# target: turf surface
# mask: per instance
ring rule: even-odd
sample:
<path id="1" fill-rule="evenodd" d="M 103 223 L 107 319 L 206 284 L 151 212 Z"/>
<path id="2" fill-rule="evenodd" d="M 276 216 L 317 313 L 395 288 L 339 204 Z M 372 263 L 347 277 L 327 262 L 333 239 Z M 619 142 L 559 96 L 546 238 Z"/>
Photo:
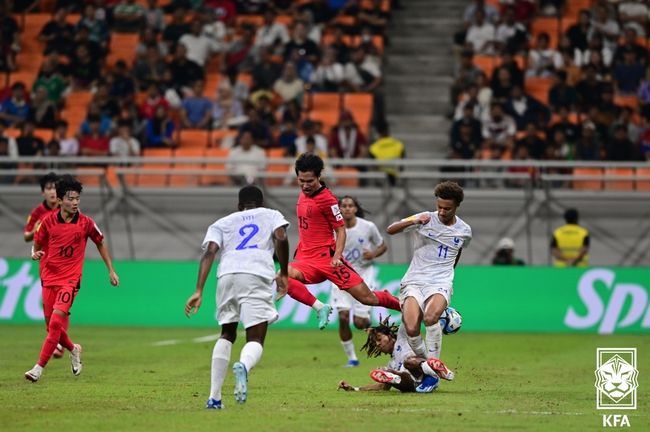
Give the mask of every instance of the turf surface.
<path id="1" fill-rule="evenodd" d="M 373 393 L 336 391 L 338 381 L 344 379 L 354 385 L 368 384 L 370 368 L 388 363 L 386 357 L 370 360 L 363 358 L 361 366 L 353 369 L 342 368 L 345 360 L 336 331 L 283 331 L 270 329 L 262 362 L 250 375 L 248 403 L 237 405 L 232 395 L 233 379 L 230 372 L 224 386 L 225 411 L 204 410 L 209 388 L 209 368 L 213 342 L 193 340 L 216 333 L 215 329 L 158 329 L 89 327 L 73 326 L 70 333 L 74 341 L 84 345 L 84 372 L 79 378 L 71 375 L 68 357 L 50 362 L 40 382 L 32 384 L 23 379 L 23 373 L 35 363 L 45 333 L 42 327 L 3 325 L 0 330 L 0 430 L 5 431 L 201 431 L 412 431 L 516 430 L 561 431 L 602 430 L 602 413 L 628 414 L 634 430 L 650 430 L 650 336 L 616 336 L 464 333 L 444 337 L 442 359 L 457 373 L 455 382 L 443 382 L 434 394 L 401 394 L 396 391 Z M 638 407 L 636 411 L 599 412 L 595 408 L 594 372 L 596 347 L 637 347 L 639 376 Z M 233 350 L 233 359 L 237 358 L 244 339 L 241 334 Z M 362 345 L 363 334 L 357 331 L 355 338 L 357 349 Z M 161 341 L 176 341 L 171 345 L 153 345 Z"/>

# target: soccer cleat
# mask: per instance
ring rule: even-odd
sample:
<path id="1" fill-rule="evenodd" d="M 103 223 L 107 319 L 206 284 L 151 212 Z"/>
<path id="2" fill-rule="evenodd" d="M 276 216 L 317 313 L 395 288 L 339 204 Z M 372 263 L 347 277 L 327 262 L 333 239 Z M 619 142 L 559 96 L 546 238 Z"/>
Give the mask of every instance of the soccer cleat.
<path id="1" fill-rule="evenodd" d="M 317 312 L 319 321 L 319 329 L 322 330 L 326 327 L 329 321 L 329 317 L 332 311 L 332 307 L 328 304 L 326 304 Z"/>
<path id="2" fill-rule="evenodd" d="M 37 382 L 40 378 L 42 374 L 43 369 L 40 365 L 36 364 L 32 369 L 24 373 L 25 379 L 26 379 L 32 382 Z"/>
<path id="3" fill-rule="evenodd" d="M 454 372 L 448 369 L 444 363 L 440 359 L 432 357 L 427 360 L 427 363 L 431 369 L 432 369 L 437 373 L 439 377 L 449 381 L 453 380 L 455 376 Z"/>
<path id="4" fill-rule="evenodd" d="M 385 370 L 381 369 L 375 369 L 370 373 L 370 377 L 375 381 L 379 383 L 396 384 L 401 384 L 401 376 Z"/>
<path id="5" fill-rule="evenodd" d="M 206 409 L 215 409 L 219 410 L 224 409 L 224 407 L 221 400 L 216 400 L 212 398 L 209 398 L 206 405 Z"/>
<path id="6" fill-rule="evenodd" d="M 57 358 L 62 358 L 64 354 L 64 350 L 62 346 L 59 344 L 57 344 L 57 346 L 53 354 L 53 357 L 59 359 Z"/>
<path id="7" fill-rule="evenodd" d="M 430 393 L 438 387 L 440 378 L 438 377 L 433 377 L 428 375 L 424 375 L 424 377 L 420 385 L 414 390 L 419 393 Z"/>
<path id="8" fill-rule="evenodd" d="M 359 366 L 360 364 L 359 360 L 348 360 L 347 364 L 344 367 L 348 368 L 355 367 Z"/>
<path id="9" fill-rule="evenodd" d="M 234 393 L 236 401 L 241 404 L 245 403 L 247 399 L 247 372 L 246 368 L 243 363 L 239 362 L 235 362 L 233 366 L 233 373 L 235 377 L 235 388 Z"/>
<path id="10" fill-rule="evenodd" d="M 81 374 L 82 370 L 82 364 L 81 359 L 82 347 L 78 344 L 74 344 L 74 349 L 70 352 L 71 368 L 73 375 L 77 376 Z"/>

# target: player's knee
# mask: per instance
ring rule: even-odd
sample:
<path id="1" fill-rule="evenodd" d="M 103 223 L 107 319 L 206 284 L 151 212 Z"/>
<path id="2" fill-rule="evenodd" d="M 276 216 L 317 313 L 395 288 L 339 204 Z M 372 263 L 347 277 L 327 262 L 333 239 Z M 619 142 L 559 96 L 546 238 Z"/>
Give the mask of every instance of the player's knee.
<path id="1" fill-rule="evenodd" d="M 349 311 L 345 310 L 339 312 L 339 325 L 342 326 L 349 326 L 350 322 L 350 316 Z"/>
<path id="2" fill-rule="evenodd" d="M 369 327 L 370 327 L 370 320 L 367 318 L 363 318 L 355 317 L 354 320 L 354 324 L 357 329 L 365 329 Z"/>
<path id="3" fill-rule="evenodd" d="M 431 311 L 426 311 L 423 317 L 423 319 L 425 326 L 429 326 L 433 325 L 437 323 L 441 315 L 442 311 L 440 310 L 433 310 Z"/>
<path id="4" fill-rule="evenodd" d="M 413 369 L 418 368 L 422 360 L 416 357 L 410 357 L 405 360 L 403 364 L 405 368 L 409 369 Z"/>
<path id="5" fill-rule="evenodd" d="M 420 330 L 419 325 L 410 325 L 404 324 L 405 330 L 407 334 L 407 336 L 412 337 L 416 337 L 420 335 Z"/>

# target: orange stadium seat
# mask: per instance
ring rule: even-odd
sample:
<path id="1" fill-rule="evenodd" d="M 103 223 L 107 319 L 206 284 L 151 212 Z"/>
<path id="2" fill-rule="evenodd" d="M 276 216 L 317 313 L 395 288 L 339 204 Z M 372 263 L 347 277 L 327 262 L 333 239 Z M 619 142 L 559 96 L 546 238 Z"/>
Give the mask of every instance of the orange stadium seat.
<path id="1" fill-rule="evenodd" d="M 636 182 L 636 189 L 639 190 L 646 191 L 650 191 L 650 168 L 637 168 L 636 171 L 636 175 L 638 176 L 649 177 L 646 179 L 638 179 Z"/>
<path id="2" fill-rule="evenodd" d="M 571 0 L 566 2 L 566 14 L 565 12 L 566 17 L 576 19 L 578 17 L 580 10 L 585 9 L 590 9 L 595 2 L 595 0 Z"/>
<path id="3" fill-rule="evenodd" d="M 344 108 L 352 112 L 354 119 L 366 136 L 368 136 L 369 128 L 373 113 L 373 95 L 370 93 L 346 93 L 344 96 Z"/>
<path id="4" fill-rule="evenodd" d="M 336 187 L 359 187 L 359 182 L 358 173 L 359 173 L 357 169 L 352 167 L 342 167 L 338 168 L 334 168 L 334 172 L 338 174 L 349 174 L 354 176 L 342 178 L 337 178 L 336 183 Z"/>
<path id="5" fill-rule="evenodd" d="M 180 136 L 180 144 L 179 142 L 181 148 L 197 148 L 204 149 L 209 147 L 211 135 L 210 131 L 197 129 L 181 129 L 179 134 Z"/>
<path id="6" fill-rule="evenodd" d="M 549 91 L 553 84 L 552 78 L 530 77 L 525 79 L 525 84 L 524 84 L 526 93 L 543 103 L 548 105 L 548 95 Z"/>
<path id="7" fill-rule="evenodd" d="M 205 167 L 205 171 L 207 174 L 202 175 L 199 180 L 199 184 L 203 186 L 218 185 L 226 185 L 230 184 L 230 179 L 228 176 L 221 174 L 210 174 L 210 170 L 221 171 L 225 170 L 225 163 L 214 163 L 208 162 Z M 229 149 L 215 148 L 208 148 L 205 155 L 208 158 L 227 158 L 229 154 Z"/>
<path id="8" fill-rule="evenodd" d="M 614 95 L 614 104 L 619 106 L 628 107 L 635 111 L 637 111 L 639 107 L 639 101 L 636 95 Z"/>
<path id="9" fill-rule="evenodd" d="M 265 150 L 266 156 L 266 157 L 270 159 L 275 158 L 282 158 L 286 157 L 286 149 L 284 148 L 270 148 Z"/>
<path id="10" fill-rule="evenodd" d="M 94 174 L 90 174 L 89 171 L 94 171 L 101 170 L 103 167 L 95 166 L 84 166 L 84 167 L 78 167 L 76 176 L 78 180 L 82 183 L 84 187 L 100 187 L 100 176 Z"/>
<path id="11" fill-rule="evenodd" d="M 573 180 L 573 189 L 580 190 L 603 190 L 603 184 L 602 180 Z M 572 173 L 576 176 L 595 176 L 604 174 L 602 168 L 574 168 Z"/>
<path id="12" fill-rule="evenodd" d="M 550 45 L 553 48 L 557 48 L 560 35 L 562 31 L 558 18 L 554 17 L 537 17 L 532 21 L 531 28 L 532 39 L 531 44 L 535 45 L 538 36 L 542 33 L 547 33 L 549 37 Z"/>
<path id="13" fill-rule="evenodd" d="M 623 180 L 611 181 L 609 180 L 604 182 L 604 188 L 607 190 L 630 191 L 634 190 L 634 182 L 633 178 L 628 180 Z M 634 176 L 634 169 L 630 168 L 605 168 L 605 175 L 614 177 L 617 176 Z"/>
<path id="14" fill-rule="evenodd" d="M 495 68 L 498 66 L 499 60 L 498 58 L 493 56 L 479 55 L 475 55 L 473 58 L 473 64 L 484 72 L 488 79 L 490 79 Z"/>
<path id="15" fill-rule="evenodd" d="M 315 122 L 318 122 L 322 124 L 321 132 L 325 135 L 329 134 L 332 128 L 338 123 L 339 113 L 338 111 L 319 111 L 313 110 L 309 112 L 309 119 Z M 355 117 L 359 123 L 358 116 Z M 363 126 L 359 122 L 360 127 Z"/>
<path id="16" fill-rule="evenodd" d="M 176 159 L 173 166 L 169 179 L 169 185 L 175 187 L 195 187 L 199 185 L 199 181 L 200 175 L 178 174 L 174 174 L 174 169 L 183 169 L 200 170 L 204 167 L 202 162 L 182 162 Z M 176 158 L 180 157 L 203 158 L 205 157 L 205 149 L 201 148 L 178 148 L 175 153 Z"/>
<path id="17" fill-rule="evenodd" d="M 318 92 L 314 93 L 310 93 L 307 97 L 310 102 L 310 109 L 321 111 L 339 111 L 341 106 L 342 100 L 342 95 L 339 93 L 327 93 L 325 92 L 321 93 Z"/>
<path id="18" fill-rule="evenodd" d="M 133 62 L 135 58 L 135 48 L 138 42 L 139 36 L 136 34 L 112 33 L 111 37 L 109 53 L 107 59 L 107 65 L 112 66 L 119 60 L 123 60 L 130 66 Z"/>

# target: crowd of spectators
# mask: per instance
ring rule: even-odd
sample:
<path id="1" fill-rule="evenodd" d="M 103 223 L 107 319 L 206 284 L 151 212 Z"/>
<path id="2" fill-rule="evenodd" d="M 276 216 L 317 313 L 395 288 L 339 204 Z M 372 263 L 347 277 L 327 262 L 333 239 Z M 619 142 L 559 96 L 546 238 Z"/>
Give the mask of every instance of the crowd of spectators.
<path id="1" fill-rule="evenodd" d="M 387 1 L 319 0 L 297 2 L 281 0 L 198 0 L 146 1 L 126 0 L 56 0 L 50 19 L 37 34 L 42 48 L 42 63 L 34 82 L 15 82 L 0 92 L 0 155 L 69 155 L 116 156 L 139 155 L 146 148 L 174 148 L 179 145 L 178 132 L 184 129 L 227 130 L 235 132 L 233 138 L 214 145 L 259 149 L 281 148 L 293 157 L 306 149 L 306 140 L 313 138 L 317 149 L 327 156 L 352 158 L 368 156 L 367 125 L 358 125 L 350 110 L 341 110 L 339 123 L 331 132 L 309 118 L 309 94 L 313 92 L 377 92 L 382 82 L 382 53 L 389 16 Z M 21 48 L 20 15 L 11 14 L 11 2 L 0 2 L 0 70 L 9 73 L 20 72 L 18 58 Z M 86 92 L 91 95 L 84 121 L 77 130 L 73 130 L 61 114 L 66 109 L 68 94 Z M 133 57 L 110 61 L 112 37 L 120 33 L 138 33 L 138 42 L 133 47 Z M 49 129 L 54 132 L 50 142 L 32 133 L 36 129 Z M 13 139 L 4 133 L 10 128 L 20 130 L 20 137 Z M 213 88 L 205 86 L 217 75 L 221 77 Z M 243 166 L 241 175 L 245 178 L 248 172 Z M 382 116 L 373 120 L 383 123 Z"/>
<path id="2" fill-rule="evenodd" d="M 511 0 L 496 2 L 473 0 L 467 7 L 463 16 L 464 26 L 454 37 L 457 59 L 456 75 L 451 91 L 453 125 L 450 134 L 450 157 L 454 159 L 633 161 L 650 160 L 650 66 L 648 60 L 650 8 L 645 0 L 599 0 L 578 2 L 585 8 L 576 10 L 571 1 Z M 537 23 L 551 23 L 548 31 Z"/>

